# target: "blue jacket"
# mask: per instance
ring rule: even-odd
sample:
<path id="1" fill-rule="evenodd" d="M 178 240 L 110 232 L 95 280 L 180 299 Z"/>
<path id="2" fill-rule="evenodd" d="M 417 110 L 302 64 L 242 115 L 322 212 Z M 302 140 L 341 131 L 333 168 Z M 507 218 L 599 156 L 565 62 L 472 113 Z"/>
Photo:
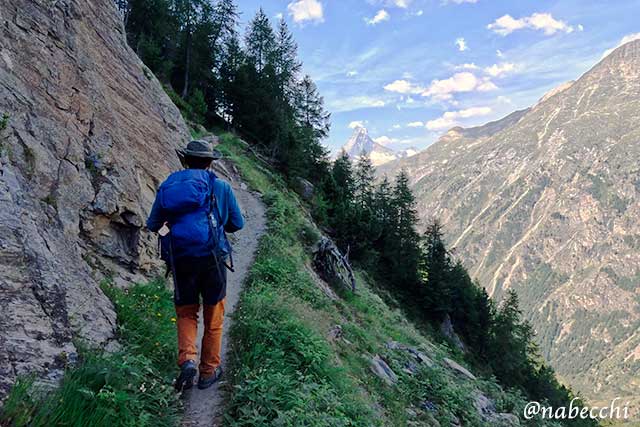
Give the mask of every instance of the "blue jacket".
<path id="1" fill-rule="evenodd" d="M 169 183 L 174 183 L 178 181 L 192 178 L 199 179 L 205 178 L 209 180 L 209 187 L 213 186 L 213 192 L 215 196 L 218 210 L 218 217 L 226 232 L 234 232 L 243 228 L 244 224 L 244 219 L 241 213 L 234 194 L 229 183 L 218 178 L 213 172 L 196 169 L 186 169 L 171 174 L 161 185 L 158 191 L 159 195 L 161 189 Z M 176 220 L 177 216 L 182 216 L 181 221 L 185 220 L 183 213 L 172 212 L 163 207 L 160 198 L 157 194 L 151 212 L 147 221 L 147 228 L 156 233 L 166 221 L 170 224 Z M 178 247 L 174 248 L 174 256 L 177 258 L 189 256 L 194 257 L 209 256 L 211 251 L 195 244 L 193 247 Z"/>

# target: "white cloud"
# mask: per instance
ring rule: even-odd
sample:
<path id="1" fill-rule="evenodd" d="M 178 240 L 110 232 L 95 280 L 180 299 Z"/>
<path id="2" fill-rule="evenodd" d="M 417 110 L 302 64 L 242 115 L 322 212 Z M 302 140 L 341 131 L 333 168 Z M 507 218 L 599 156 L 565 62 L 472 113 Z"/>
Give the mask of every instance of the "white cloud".
<path id="1" fill-rule="evenodd" d="M 503 58 L 504 57 L 504 53 L 499 49 L 497 50 L 496 51 L 496 56 L 500 58 Z"/>
<path id="2" fill-rule="evenodd" d="M 414 84 L 406 80 L 397 80 L 383 87 L 387 91 L 404 94 L 419 94 L 426 90 L 422 87 Z"/>
<path id="3" fill-rule="evenodd" d="M 494 83 L 487 78 L 484 78 L 482 82 L 477 86 L 477 90 L 481 92 L 486 92 L 491 91 L 499 89 L 498 88 Z"/>
<path id="4" fill-rule="evenodd" d="M 336 99 L 328 103 L 328 108 L 334 112 L 341 112 L 352 111 L 365 108 L 379 108 L 385 106 L 385 101 L 367 96 L 354 96 L 351 97 Z"/>
<path id="5" fill-rule="evenodd" d="M 456 39 L 455 43 L 458 48 L 458 50 L 462 52 L 468 50 L 468 47 L 464 38 L 461 37 Z"/>
<path id="6" fill-rule="evenodd" d="M 353 121 L 348 124 L 348 128 L 350 129 L 363 128 L 365 127 L 365 121 Z"/>
<path id="7" fill-rule="evenodd" d="M 472 108 L 456 111 L 445 112 L 441 117 L 427 122 L 426 127 L 429 130 L 438 130 L 450 128 L 458 124 L 458 119 L 463 119 L 491 114 L 492 110 L 490 107 L 472 107 Z"/>
<path id="8" fill-rule="evenodd" d="M 436 119 L 428 121 L 426 125 L 427 129 L 431 130 L 435 130 L 448 129 L 456 125 L 456 124 L 455 120 L 449 119 L 443 118 L 445 117 L 441 117 Z"/>
<path id="9" fill-rule="evenodd" d="M 353 77 L 359 74 L 358 71 L 354 70 L 351 70 L 346 73 L 346 75 L 349 77 Z"/>
<path id="10" fill-rule="evenodd" d="M 400 8 L 405 9 L 409 7 L 413 1 L 414 0 L 368 0 L 367 2 L 372 5 L 379 4 L 385 6 L 383 7 L 396 8 Z"/>
<path id="11" fill-rule="evenodd" d="M 488 25 L 487 28 L 503 36 L 510 34 L 515 31 L 527 28 L 543 31 L 545 35 L 552 35 L 558 32 L 570 33 L 574 31 L 574 27 L 561 20 L 557 20 L 549 13 L 535 13 L 530 16 L 516 19 L 509 15 L 505 15 L 499 18 L 494 22 Z"/>
<path id="12" fill-rule="evenodd" d="M 369 25 L 375 25 L 382 22 L 386 21 L 390 19 L 390 16 L 386 10 L 382 9 L 381 8 L 372 19 L 365 18 L 365 22 Z"/>
<path id="13" fill-rule="evenodd" d="M 415 128 L 418 127 L 423 127 L 426 125 L 423 122 L 419 121 L 414 121 L 416 122 L 411 122 L 406 125 L 409 127 Z"/>
<path id="14" fill-rule="evenodd" d="M 486 73 L 493 77 L 501 77 L 509 73 L 514 71 L 516 67 L 515 64 L 504 62 L 500 64 L 494 64 L 491 66 L 484 69 Z"/>
<path id="15" fill-rule="evenodd" d="M 606 57 L 607 56 L 619 47 L 629 42 L 634 41 L 640 39 L 640 32 L 636 33 L 634 33 L 624 36 L 616 46 L 610 49 L 606 50 L 602 56 L 602 58 Z"/>
<path id="16" fill-rule="evenodd" d="M 288 4 L 287 8 L 295 23 L 300 23 L 306 21 L 323 22 L 324 20 L 322 4 L 317 0 L 298 0 Z"/>
<path id="17" fill-rule="evenodd" d="M 401 127 L 401 125 L 397 124 L 396 124 L 392 126 L 392 129 L 400 129 Z"/>
<path id="18" fill-rule="evenodd" d="M 402 8 L 407 8 L 411 2 L 411 0 L 391 0 L 391 3 L 397 7 Z"/>
<path id="19" fill-rule="evenodd" d="M 273 16 L 278 20 L 284 19 L 282 18 L 284 17 L 283 13 L 277 13 Z"/>
<path id="20" fill-rule="evenodd" d="M 394 142 L 395 141 L 391 138 L 387 136 L 379 136 L 381 137 L 373 138 L 373 141 L 382 145 L 388 145 Z"/>
<path id="21" fill-rule="evenodd" d="M 414 13 L 414 16 L 420 17 L 421 16 L 425 13 L 424 12 L 422 9 L 419 10 Z"/>
<path id="22" fill-rule="evenodd" d="M 457 70 L 476 70 L 480 68 L 474 63 L 466 63 L 464 64 L 455 66 L 454 68 Z"/>
<path id="23" fill-rule="evenodd" d="M 479 79 L 473 73 L 467 72 L 455 73 L 451 78 L 440 80 L 433 80 L 430 86 L 422 94 L 422 96 L 427 96 L 442 100 L 447 100 L 451 99 L 453 93 L 464 92 L 470 92 L 475 90 L 482 91 L 490 91 L 498 88 L 487 78 Z"/>

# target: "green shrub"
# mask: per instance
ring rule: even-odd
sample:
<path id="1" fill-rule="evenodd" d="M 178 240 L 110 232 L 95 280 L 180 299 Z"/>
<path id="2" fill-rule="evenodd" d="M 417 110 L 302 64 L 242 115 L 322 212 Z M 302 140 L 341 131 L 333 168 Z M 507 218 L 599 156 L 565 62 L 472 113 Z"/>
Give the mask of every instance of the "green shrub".
<path id="1" fill-rule="evenodd" d="M 9 119 L 9 115 L 7 113 L 3 113 L 1 117 L 0 118 L 0 132 L 5 131 L 8 126 Z"/>
<path id="2" fill-rule="evenodd" d="M 188 99 L 188 102 L 191 107 L 192 111 L 192 120 L 200 124 L 204 124 L 205 118 L 208 108 L 203 92 L 199 89 L 195 89 Z"/>

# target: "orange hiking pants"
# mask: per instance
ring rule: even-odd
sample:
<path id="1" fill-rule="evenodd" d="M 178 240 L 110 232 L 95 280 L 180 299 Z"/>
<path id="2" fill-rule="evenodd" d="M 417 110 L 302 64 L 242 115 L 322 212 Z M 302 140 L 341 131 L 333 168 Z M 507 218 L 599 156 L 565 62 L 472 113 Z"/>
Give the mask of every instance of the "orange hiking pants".
<path id="1" fill-rule="evenodd" d="M 203 316 L 204 330 L 201 345 L 201 350 L 199 370 L 200 375 L 206 377 L 212 375 L 221 362 L 221 352 L 225 299 L 223 299 L 214 305 L 203 304 Z M 182 365 L 185 361 L 190 360 L 197 361 L 198 354 L 196 345 L 198 322 L 198 315 L 200 308 L 200 304 L 191 304 L 187 305 L 176 305 L 178 341 L 178 366 Z"/>

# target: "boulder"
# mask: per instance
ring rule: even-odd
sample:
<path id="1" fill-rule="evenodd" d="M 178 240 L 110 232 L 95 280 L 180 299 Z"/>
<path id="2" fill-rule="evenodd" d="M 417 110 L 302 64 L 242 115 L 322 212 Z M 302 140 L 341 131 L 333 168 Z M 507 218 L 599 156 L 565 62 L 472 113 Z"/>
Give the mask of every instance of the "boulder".
<path id="1" fill-rule="evenodd" d="M 307 180 L 301 177 L 296 177 L 293 182 L 293 188 L 304 200 L 309 201 L 313 199 L 315 188 L 313 184 Z"/>
<path id="2" fill-rule="evenodd" d="M 8 126 L 0 137 L 0 304 L 4 307 L 0 322 L 0 399 L 19 375 L 36 373 L 49 378 L 56 377 L 76 352 L 74 339 L 79 338 L 90 345 L 105 345 L 113 336 L 117 320 L 111 304 L 100 288 L 101 270 L 107 270 L 116 278 L 140 277 L 161 268 L 156 255 L 156 238 L 142 228 L 159 183 L 180 165 L 174 150 L 190 137 L 179 112 L 166 95 L 160 84 L 127 45 L 121 18 L 112 1 L 81 0 L 34 1 L 28 0 L 0 0 L 0 115 L 9 114 Z"/>
<path id="3" fill-rule="evenodd" d="M 380 378 L 389 385 L 393 385 L 398 382 L 398 377 L 383 359 L 378 355 L 376 355 L 371 358 L 370 367 L 373 373 Z"/>
<path id="4" fill-rule="evenodd" d="M 492 400 L 479 391 L 473 394 L 473 404 L 479 415 L 483 417 L 494 415 L 496 413 L 496 409 L 495 404 Z"/>
<path id="5" fill-rule="evenodd" d="M 341 325 L 336 325 L 330 329 L 328 335 L 329 339 L 333 341 L 338 340 L 336 339 L 342 338 L 343 334 L 343 330 Z"/>
<path id="6" fill-rule="evenodd" d="M 385 345 L 388 349 L 392 350 L 403 351 L 409 352 L 415 359 L 418 363 L 427 365 L 429 367 L 434 367 L 434 362 L 430 358 L 423 353 L 416 349 L 403 344 L 396 341 L 388 341 Z"/>
<path id="7" fill-rule="evenodd" d="M 477 378 L 468 370 L 456 362 L 448 358 L 444 358 L 443 361 L 449 368 L 467 378 L 471 380 L 476 380 Z"/>
<path id="8" fill-rule="evenodd" d="M 415 349 L 410 349 L 408 350 L 415 358 L 419 363 L 424 364 L 430 368 L 434 366 L 434 362 L 427 356 L 423 353 Z"/>

